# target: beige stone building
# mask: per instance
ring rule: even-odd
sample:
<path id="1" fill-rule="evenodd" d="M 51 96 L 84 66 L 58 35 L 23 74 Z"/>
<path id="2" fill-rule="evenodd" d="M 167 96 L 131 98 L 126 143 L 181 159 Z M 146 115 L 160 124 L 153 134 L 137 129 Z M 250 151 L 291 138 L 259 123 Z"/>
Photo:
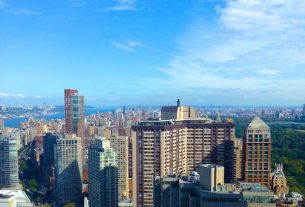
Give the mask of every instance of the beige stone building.
<path id="1" fill-rule="evenodd" d="M 273 188 L 274 193 L 280 197 L 284 197 L 289 192 L 289 188 L 287 184 L 287 181 L 285 175 L 283 171 L 283 165 L 281 164 L 276 164 L 276 168 L 271 174 L 272 190 Z"/>
<path id="2" fill-rule="evenodd" d="M 119 201 L 127 199 L 129 197 L 128 192 L 129 194 L 129 186 L 128 179 L 129 181 L 128 174 L 128 165 L 129 167 L 128 158 L 128 137 L 126 136 L 113 136 L 111 137 L 110 138 L 110 147 L 113 148 L 117 155 L 118 178 L 118 185 Z"/>
<path id="3" fill-rule="evenodd" d="M 204 164 L 199 166 L 199 174 L 204 176 L 200 176 L 200 183 L 201 187 L 205 190 L 211 191 L 212 192 L 219 191 L 219 186 L 224 185 L 224 167 L 219 165 L 208 164 Z"/>
<path id="4" fill-rule="evenodd" d="M 235 135 L 235 127 L 234 123 L 215 123 L 207 119 L 187 119 L 183 120 L 172 120 L 152 121 L 140 122 L 136 125 L 132 127 L 133 181 L 133 206 L 146 207 L 153 206 L 153 180 L 155 176 L 162 176 L 168 174 L 172 174 L 176 173 L 187 174 L 194 170 L 198 170 L 201 163 L 212 163 L 224 165 L 225 161 L 225 141 L 233 139 Z"/>

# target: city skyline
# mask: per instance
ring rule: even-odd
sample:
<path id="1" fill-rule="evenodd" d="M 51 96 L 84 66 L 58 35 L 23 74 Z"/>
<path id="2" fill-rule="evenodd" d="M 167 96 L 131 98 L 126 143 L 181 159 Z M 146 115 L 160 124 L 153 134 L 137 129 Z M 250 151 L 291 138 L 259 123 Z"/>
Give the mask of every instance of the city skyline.
<path id="1" fill-rule="evenodd" d="M 305 103 L 305 96 L 301 89 L 305 87 L 304 60 L 304 33 L 305 1 L 283 1 L 271 0 L 267 3 L 261 0 L 255 1 L 238 0 L 234 1 L 221 0 L 167 1 L 158 1 L 152 2 L 136 0 L 116 0 L 104 1 L 66 0 L 62 2 L 45 1 L 41 2 L 33 1 L 0 0 L 0 36 L 1 40 L 0 51 L 0 104 L 40 104 L 44 102 L 62 106 L 62 88 L 78 88 L 86 97 L 86 104 L 103 106 L 122 105 L 169 105 L 178 97 L 189 105 L 299 105 Z"/>

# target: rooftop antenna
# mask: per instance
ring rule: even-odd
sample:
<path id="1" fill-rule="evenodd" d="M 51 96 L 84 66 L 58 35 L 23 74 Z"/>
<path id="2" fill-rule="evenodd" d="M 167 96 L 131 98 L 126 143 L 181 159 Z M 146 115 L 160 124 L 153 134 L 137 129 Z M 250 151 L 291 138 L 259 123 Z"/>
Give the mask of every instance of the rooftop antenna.
<path id="1" fill-rule="evenodd" d="M 177 107 L 180 107 L 180 99 L 177 99 Z"/>

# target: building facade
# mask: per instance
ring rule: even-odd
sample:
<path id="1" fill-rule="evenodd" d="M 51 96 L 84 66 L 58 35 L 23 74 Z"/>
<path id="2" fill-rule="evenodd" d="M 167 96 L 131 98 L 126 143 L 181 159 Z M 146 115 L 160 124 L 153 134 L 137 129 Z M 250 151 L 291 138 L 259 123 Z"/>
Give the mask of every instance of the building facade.
<path id="1" fill-rule="evenodd" d="M 243 179 L 247 182 L 256 183 L 260 183 L 269 187 L 271 187 L 270 177 L 271 169 L 271 135 L 269 126 L 263 121 L 259 117 L 255 117 L 248 126 L 246 130 L 243 142 L 243 164 L 244 172 Z"/>
<path id="2" fill-rule="evenodd" d="M 128 136 L 114 136 L 110 137 L 110 147 L 116 152 L 117 156 L 118 179 L 118 185 L 119 201 L 121 201 L 126 200 L 129 196 L 129 184 L 128 186 L 129 177 L 128 173 L 129 161 L 128 163 L 129 158 L 128 153 L 129 149 L 129 145 Z"/>
<path id="3" fill-rule="evenodd" d="M 240 181 L 242 178 L 242 172 L 243 166 L 242 168 L 243 156 L 243 152 L 242 147 L 243 149 L 242 139 L 238 138 L 233 138 L 235 139 L 226 141 L 225 147 L 226 151 L 226 158 L 224 166 L 226 171 L 225 175 L 225 182 L 233 182 Z"/>
<path id="4" fill-rule="evenodd" d="M 200 176 L 200 184 L 203 189 L 207 190 L 212 192 L 219 191 L 219 186 L 220 186 L 224 184 L 224 167 L 219 165 L 209 164 L 201 164 L 199 168 L 199 174 L 204 176 Z"/>
<path id="5" fill-rule="evenodd" d="M 271 174 L 272 189 L 276 195 L 280 197 L 281 198 L 285 197 L 289 192 L 289 188 L 287 184 L 287 180 L 283 171 L 283 165 L 281 164 L 276 164 L 276 168 L 275 169 Z"/>
<path id="6" fill-rule="evenodd" d="M 84 138 L 84 96 L 82 96 L 78 95 L 78 90 L 72 89 L 65 89 L 64 91 L 65 115 L 65 132 L 68 133 L 72 133 L 77 134 L 78 137 Z"/>
<path id="7" fill-rule="evenodd" d="M 55 169 L 56 175 L 55 173 L 56 187 L 56 202 L 60 205 L 70 202 L 76 202 L 79 207 L 82 202 L 82 151 L 81 138 L 76 136 L 75 134 L 65 134 L 64 138 L 57 139 L 56 143 L 55 152 Z"/>
<path id="8" fill-rule="evenodd" d="M 96 139 L 89 149 L 89 162 L 88 166 L 89 174 L 89 181 L 88 185 L 89 191 L 89 207 L 118 207 L 118 178 L 117 161 L 117 157 L 115 152 L 110 146 L 109 140 Z"/>
<path id="9" fill-rule="evenodd" d="M 232 123 L 215 123 L 205 119 L 195 119 L 193 120 L 187 119 L 185 120 L 168 120 L 140 122 L 136 125 L 132 127 L 133 167 L 133 198 L 134 206 L 153 206 L 153 178 L 156 176 L 162 176 L 166 174 L 173 174 L 178 173 L 183 174 L 187 174 L 194 170 L 198 170 L 200 164 L 205 163 L 213 163 L 223 165 L 225 161 L 225 140 L 233 139 L 235 135 L 235 125 Z"/>
<path id="10" fill-rule="evenodd" d="M 166 175 L 163 177 L 156 177 L 154 184 L 154 206 L 159 207 L 275 207 L 276 205 L 273 198 L 273 193 L 266 186 L 256 183 L 246 183 L 242 182 L 230 183 L 222 183 L 224 175 L 223 167 L 222 166 L 208 165 L 201 165 L 200 168 L 199 177 L 200 183 L 195 173 L 193 172 L 188 176 L 179 175 L 179 176 Z M 217 183 L 218 181 L 217 188 L 209 187 Z M 202 182 L 202 178 L 206 180 L 206 182 Z"/>
<path id="11" fill-rule="evenodd" d="M 54 158 L 55 148 L 57 141 L 57 139 L 61 139 L 63 138 L 61 134 L 57 134 L 47 133 L 43 136 L 43 159 L 42 164 L 43 174 L 43 178 L 46 184 L 47 183 L 48 183 L 48 187 L 50 187 L 55 177 L 55 167 Z"/>
<path id="12" fill-rule="evenodd" d="M 197 114 L 196 110 L 192 107 L 188 106 L 181 106 L 180 103 L 180 99 L 177 100 L 177 105 L 175 106 L 165 106 L 161 108 L 161 118 L 162 120 L 177 119 L 195 119 L 197 118 Z"/>
<path id="13" fill-rule="evenodd" d="M 0 188 L 5 187 L 13 187 L 11 188 L 17 187 L 19 182 L 18 175 L 18 161 L 17 140 L 14 138 L 4 135 L 0 135 Z"/>

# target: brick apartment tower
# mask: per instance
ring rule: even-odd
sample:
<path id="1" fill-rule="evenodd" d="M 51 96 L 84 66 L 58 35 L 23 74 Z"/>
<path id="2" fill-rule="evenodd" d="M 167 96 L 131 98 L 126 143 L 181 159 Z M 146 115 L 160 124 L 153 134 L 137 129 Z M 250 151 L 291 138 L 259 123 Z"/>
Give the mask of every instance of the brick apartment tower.
<path id="1" fill-rule="evenodd" d="M 175 173 L 187 174 L 194 170 L 198 170 L 200 165 L 204 163 L 208 164 L 212 163 L 222 165 L 225 163 L 225 141 L 235 138 L 235 127 L 234 123 L 211 123 L 203 119 L 187 119 L 183 120 L 172 120 L 150 121 L 140 122 L 136 125 L 132 126 L 132 150 L 133 158 L 132 162 L 133 168 L 133 205 L 139 207 L 153 207 L 153 179 L 157 176 L 162 176 Z"/>
<path id="2" fill-rule="evenodd" d="M 84 138 L 84 96 L 82 96 L 78 95 L 78 90 L 72 89 L 66 89 L 64 90 L 65 114 L 65 131 L 66 133 L 70 133 L 77 134 L 78 137 Z"/>
<path id="3" fill-rule="evenodd" d="M 244 170 L 243 175 L 245 182 L 249 182 L 253 183 L 257 182 L 267 186 L 270 188 L 271 186 L 270 178 L 271 168 L 271 138 L 270 129 L 268 125 L 258 117 L 256 116 L 248 126 L 246 130 L 243 142 L 243 166 Z"/>

